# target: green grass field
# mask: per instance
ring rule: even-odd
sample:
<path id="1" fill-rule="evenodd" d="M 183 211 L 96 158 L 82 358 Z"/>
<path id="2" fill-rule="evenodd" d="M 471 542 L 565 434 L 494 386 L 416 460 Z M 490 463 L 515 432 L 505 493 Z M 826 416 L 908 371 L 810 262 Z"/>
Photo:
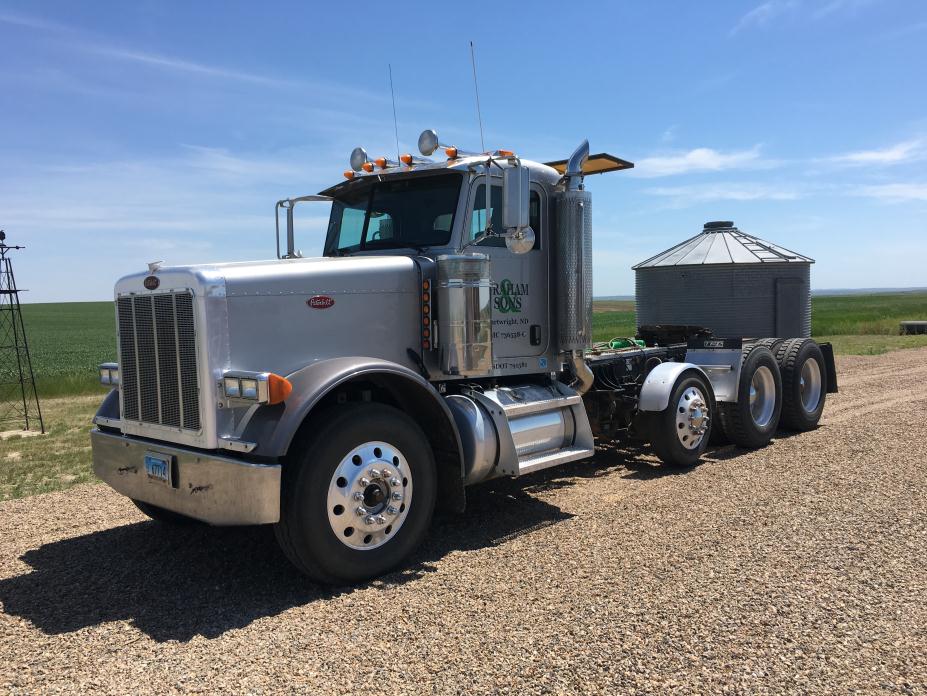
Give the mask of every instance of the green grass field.
<path id="1" fill-rule="evenodd" d="M 101 362 L 116 361 L 115 315 L 112 302 L 90 302 L 86 303 L 56 303 L 23 305 L 22 309 L 39 395 L 44 398 L 56 396 L 89 393 L 103 393 L 104 389 L 99 383 L 97 368 Z"/>

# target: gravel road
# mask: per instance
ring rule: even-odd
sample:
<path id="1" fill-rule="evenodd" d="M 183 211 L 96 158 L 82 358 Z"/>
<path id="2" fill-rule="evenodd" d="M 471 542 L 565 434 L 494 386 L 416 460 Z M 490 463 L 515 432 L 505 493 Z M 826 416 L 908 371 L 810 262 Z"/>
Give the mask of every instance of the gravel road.
<path id="1" fill-rule="evenodd" d="M 645 450 L 604 451 L 592 462 L 542 472 L 520 482 L 498 481 L 472 490 L 467 514 L 439 521 L 409 569 L 352 591 L 328 592 L 306 583 L 285 563 L 268 529 L 176 531 L 145 521 L 130 503 L 99 484 L 0 504 L 0 690 L 7 692 L 274 692 L 391 694 L 728 692 L 743 693 L 927 693 L 927 389 L 927 350 L 907 350 L 881 356 L 840 358 L 841 394 L 829 396 L 822 427 L 812 433 L 779 436 L 768 449 L 752 453 L 728 447 L 712 451 L 702 466 L 680 475 L 661 468 Z"/>

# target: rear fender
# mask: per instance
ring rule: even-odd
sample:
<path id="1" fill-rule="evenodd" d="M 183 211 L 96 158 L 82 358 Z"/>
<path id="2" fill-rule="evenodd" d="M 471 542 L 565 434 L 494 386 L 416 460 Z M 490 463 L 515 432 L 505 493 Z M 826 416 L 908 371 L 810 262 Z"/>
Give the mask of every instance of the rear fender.
<path id="1" fill-rule="evenodd" d="M 652 369 L 645 380 L 640 393 L 638 405 L 638 410 L 644 412 L 661 412 L 667 408 L 672 391 L 677 381 L 683 374 L 692 372 L 704 378 L 710 392 L 709 397 L 713 403 L 715 399 L 712 384 L 705 372 L 695 364 L 679 362 L 663 362 Z"/>

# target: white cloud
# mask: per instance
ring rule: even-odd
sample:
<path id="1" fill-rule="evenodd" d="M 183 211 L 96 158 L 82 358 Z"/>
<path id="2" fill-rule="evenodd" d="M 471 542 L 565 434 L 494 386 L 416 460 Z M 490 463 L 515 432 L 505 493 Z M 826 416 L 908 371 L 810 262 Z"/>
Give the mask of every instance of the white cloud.
<path id="1" fill-rule="evenodd" d="M 750 149 L 725 153 L 709 148 L 698 148 L 685 152 L 644 158 L 636 162 L 634 172 L 636 176 L 648 178 L 699 172 L 715 172 L 736 169 L 757 169 L 770 168 L 777 165 L 775 161 L 761 160 L 759 144 Z"/>
<path id="2" fill-rule="evenodd" d="M 854 192 L 860 195 L 891 202 L 927 201 L 927 183 L 895 183 L 859 187 Z"/>
<path id="3" fill-rule="evenodd" d="M 675 140 L 678 128 L 678 124 L 673 124 L 666 129 L 663 133 L 661 137 L 661 141 L 665 143 L 669 143 Z"/>
<path id="4" fill-rule="evenodd" d="M 742 16 L 730 33 L 732 36 L 747 28 L 764 26 L 773 19 L 797 7 L 799 3 L 795 0 L 769 0 L 752 9 Z"/>
<path id="5" fill-rule="evenodd" d="M 812 14 L 812 18 L 816 20 L 821 19 L 835 13 L 842 11 L 854 12 L 862 8 L 867 5 L 871 4 L 872 0 L 830 0 L 832 1 L 815 10 Z"/>
<path id="6" fill-rule="evenodd" d="M 765 26 L 775 19 L 790 13 L 795 13 L 806 8 L 811 19 L 816 21 L 841 13 L 854 13 L 866 6 L 872 4 L 872 0 L 831 0 L 825 3 L 807 3 L 800 0 L 769 0 L 758 5 L 743 15 L 730 31 L 731 37 L 746 29 Z"/>
<path id="7" fill-rule="evenodd" d="M 914 139 L 881 149 L 856 151 L 828 158 L 823 161 L 852 166 L 875 165 L 889 165 L 901 163 L 923 158 L 927 153 L 927 143 L 922 139 Z"/>
<path id="8" fill-rule="evenodd" d="M 157 54 L 126 50 L 98 45 L 83 45 L 82 49 L 88 52 L 120 60 L 135 62 L 152 66 L 199 75 L 241 81 L 269 86 L 281 87 L 293 85 L 289 81 L 241 71 L 214 66 Z"/>
<path id="9" fill-rule="evenodd" d="M 645 193 L 652 195 L 670 198 L 677 204 L 695 203 L 724 200 L 737 201 L 776 200 L 792 200 L 800 198 L 802 194 L 797 189 L 768 184 L 757 184 L 733 182 L 731 183 L 703 184 L 669 187 L 657 187 L 645 189 Z"/>

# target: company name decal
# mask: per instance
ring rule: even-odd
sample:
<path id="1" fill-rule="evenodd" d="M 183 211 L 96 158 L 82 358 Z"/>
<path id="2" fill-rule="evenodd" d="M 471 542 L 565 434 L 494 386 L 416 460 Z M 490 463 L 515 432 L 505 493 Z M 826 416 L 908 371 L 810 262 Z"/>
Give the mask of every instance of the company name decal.
<path id="1" fill-rule="evenodd" d="M 306 303 L 310 308 L 317 309 L 326 309 L 331 307 L 335 304 L 335 300 L 331 297 L 327 296 L 320 295 L 314 296 L 307 300 Z"/>
<path id="2" fill-rule="evenodd" d="M 160 281 L 158 277 L 152 275 L 145 278 L 143 282 L 144 287 L 149 290 L 154 290 L 159 287 Z"/>
<path id="3" fill-rule="evenodd" d="M 528 283 L 514 283 L 508 279 L 504 279 L 492 289 L 493 299 L 493 306 L 495 310 L 501 313 L 521 313 L 523 308 L 523 301 L 529 294 L 529 288 Z"/>

